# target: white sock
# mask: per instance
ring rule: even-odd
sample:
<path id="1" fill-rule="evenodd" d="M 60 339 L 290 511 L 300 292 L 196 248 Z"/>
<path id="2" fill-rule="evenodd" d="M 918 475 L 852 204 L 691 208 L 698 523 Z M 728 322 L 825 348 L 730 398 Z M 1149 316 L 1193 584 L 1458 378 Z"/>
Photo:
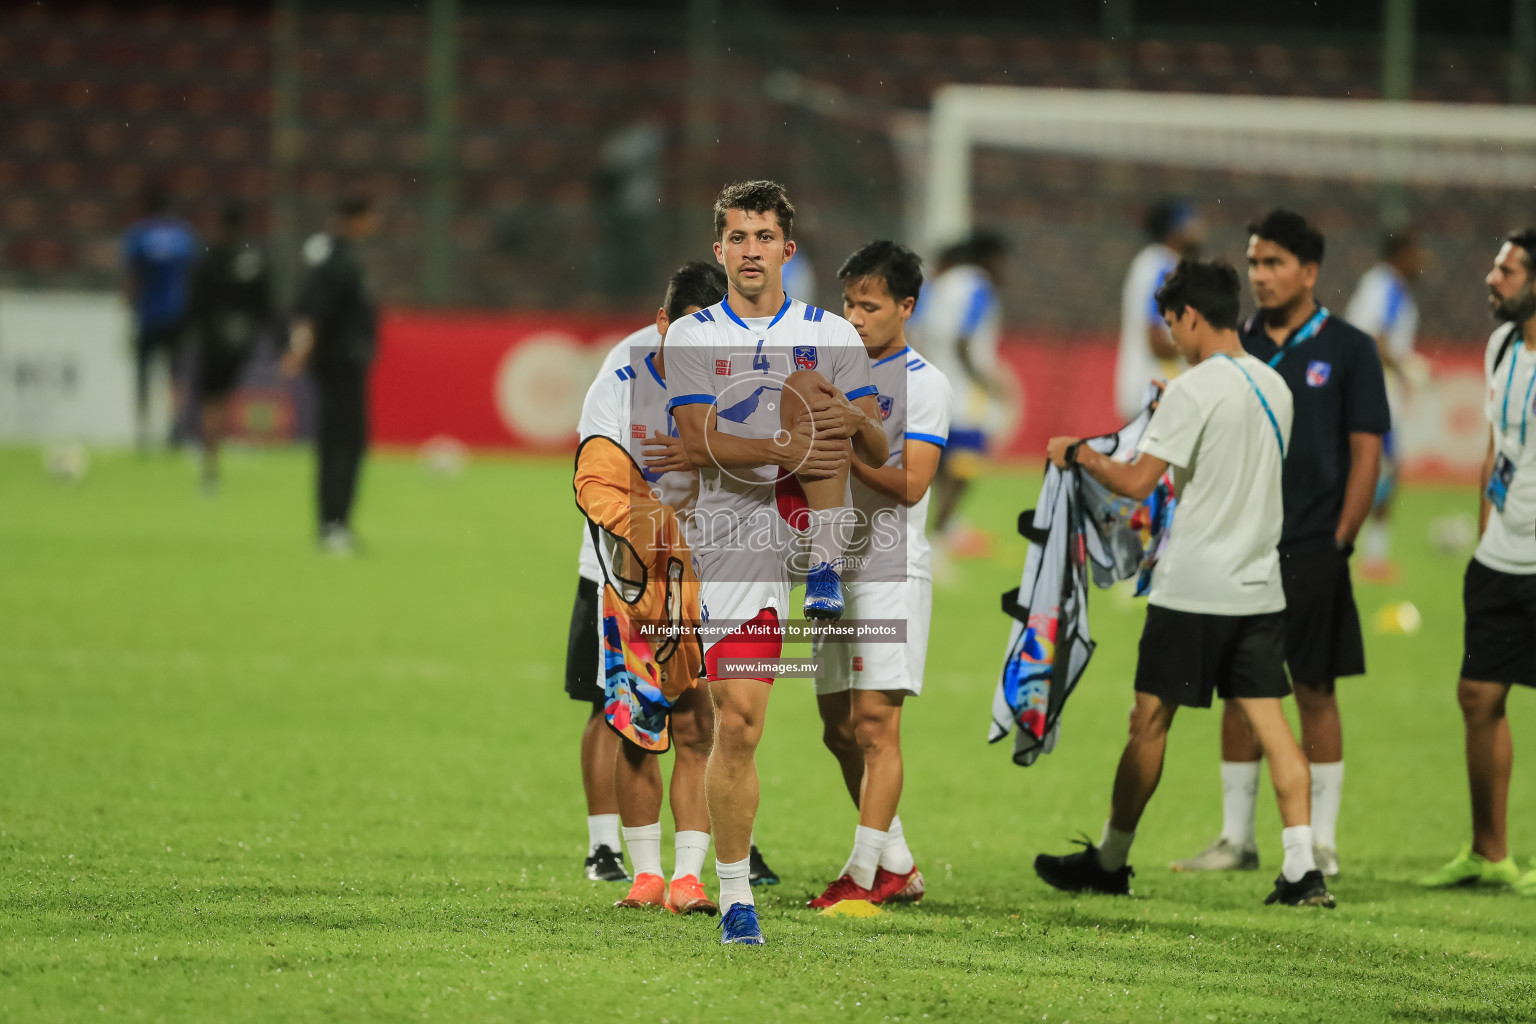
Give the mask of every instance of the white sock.
<path id="1" fill-rule="evenodd" d="M 898 815 L 893 818 L 890 826 L 886 833 L 887 839 L 877 866 L 895 874 L 904 875 L 910 872 L 914 866 L 914 858 L 905 840 L 901 821 Z"/>
<path id="2" fill-rule="evenodd" d="M 1390 545 L 1388 528 L 1386 523 L 1371 518 L 1365 525 L 1362 541 L 1362 554 L 1365 559 L 1373 561 L 1386 561 L 1389 555 Z"/>
<path id="3" fill-rule="evenodd" d="M 659 822 L 649 825 L 623 828 L 623 834 L 633 866 L 635 876 L 646 873 L 662 877 L 661 856 L 661 826 Z"/>
<path id="4" fill-rule="evenodd" d="M 616 814 L 587 815 L 589 835 L 589 856 L 593 854 L 599 846 L 605 845 L 617 853 L 620 849 L 620 816 Z"/>
<path id="5" fill-rule="evenodd" d="M 1344 772 L 1344 763 L 1340 761 L 1331 763 L 1312 763 L 1311 768 L 1311 815 L 1312 827 L 1317 845 L 1332 849 L 1336 848 L 1336 828 L 1341 801 Z"/>
<path id="6" fill-rule="evenodd" d="M 755 905 L 749 878 L 750 857 L 729 863 L 721 861 L 717 855 L 717 873 L 720 885 L 720 905 L 725 911 L 735 904 Z"/>
<path id="7" fill-rule="evenodd" d="M 675 859 L 673 880 L 689 875 L 697 878 L 701 876 L 710 840 L 709 832 L 690 830 L 682 830 L 675 833 Z"/>
<path id="8" fill-rule="evenodd" d="M 1221 766 L 1223 801 L 1223 818 L 1222 837 L 1245 848 L 1256 847 L 1255 825 L 1257 796 L 1262 762 L 1232 762 L 1222 761 Z"/>
<path id="9" fill-rule="evenodd" d="M 822 563 L 838 566 L 851 540 L 857 520 L 857 512 L 849 507 L 840 507 L 832 509 L 810 511 L 811 522 L 808 530 L 809 562 L 812 568 Z"/>
<path id="10" fill-rule="evenodd" d="M 1316 869 L 1313 848 L 1314 840 L 1312 827 L 1308 825 L 1287 827 L 1282 830 L 1282 842 L 1284 850 L 1284 858 L 1282 866 L 1282 875 L 1288 882 L 1297 882 L 1308 872 Z"/>
<path id="11" fill-rule="evenodd" d="M 1098 849 L 1098 862 L 1104 870 L 1113 872 L 1123 868 L 1127 862 L 1129 852 L 1135 837 L 1135 831 L 1123 832 L 1115 828 L 1107 821 Z"/>
<path id="12" fill-rule="evenodd" d="M 888 837 L 889 833 L 860 825 L 856 827 L 853 850 L 841 873 L 850 876 L 855 883 L 866 889 L 872 887 L 879 859 Z"/>

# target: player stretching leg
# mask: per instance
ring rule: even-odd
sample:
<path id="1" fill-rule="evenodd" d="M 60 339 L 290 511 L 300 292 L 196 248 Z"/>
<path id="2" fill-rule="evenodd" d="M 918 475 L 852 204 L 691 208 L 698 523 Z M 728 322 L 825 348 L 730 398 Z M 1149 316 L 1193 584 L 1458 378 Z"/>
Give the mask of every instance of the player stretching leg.
<path id="1" fill-rule="evenodd" d="M 904 618 L 905 642 L 817 643 L 815 652 L 823 667 L 815 685 L 826 745 L 835 756 L 859 814 L 853 850 L 837 879 L 807 905 L 819 909 L 850 898 L 878 903 L 921 900 L 925 884 L 905 840 L 897 810 L 904 778 L 899 729 L 904 698 L 921 693 L 931 608 L 931 554 L 925 533 L 929 491 L 949 429 L 950 389 L 945 376 L 908 346 L 904 330 L 922 283 L 921 260 L 908 249 L 889 241 L 872 242 L 850 256 L 838 273 L 844 284 L 844 315 L 858 332 L 869 357 L 891 461 L 873 470 L 857 459 L 850 462 L 859 529 L 850 548 L 850 580 L 845 584 L 849 613 L 855 620 Z"/>
<path id="2" fill-rule="evenodd" d="M 669 405 L 690 463 L 701 471 L 693 543 L 701 584 L 701 613 L 705 623 L 731 630 L 724 637 L 706 637 L 705 668 L 715 712 L 715 737 L 706 772 L 707 799 L 717 852 L 724 943 L 762 944 L 749 878 L 751 831 L 760 798 L 755 752 L 761 736 L 774 673 L 770 661 L 779 655 L 790 587 L 786 554 L 796 542 L 779 509 L 780 474 L 786 470 L 802 482 L 832 479 L 847 471 L 850 444 L 868 464 L 882 465 L 886 452 L 868 360 L 853 328 L 840 317 L 787 298 L 782 288 L 782 267 L 793 255 L 793 208 L 780 184 L 750 181 L 724 188 L 714 207 L 715 253 L 729 280 L 727 299 L 672 326 L 667 342 Z"/>
<path id="3" fill-rule="evenodd" d="M 673 881 L 668 887 L 662 876 L 660 811 L 663 787 L 658 757 L 625 739 L 615 766 L 614 783 L 624 836 L 636 872 L 628 895 L 616 904 L 623 907 L 664 906 L 678 913 L 716 913 L 699 880 L 709 844 L 709 821 L 704 796 L 704 769 L 712 736 L 712 712 L 706 695 L 696 688 L 685 691 L 675 704 L 671 718 L 671 736 L 675 751 L 671 791 L 676 851 Z M 602 374 L 589 390 L 583 405 L 580 436 L 604 435 L 629 450 L 663 500 L 676 510 L 691 504 L 697 477 L 673 432 L 668 414 L 664 340 L 671 323 L 717 302 L 725 290 L 725 277 L 718 267 L 695 261 L 684 265 L 672 276 L 662 308 L 657 311 L 654 339 L 641 335 L 626 353 L 623 365 Z"/>

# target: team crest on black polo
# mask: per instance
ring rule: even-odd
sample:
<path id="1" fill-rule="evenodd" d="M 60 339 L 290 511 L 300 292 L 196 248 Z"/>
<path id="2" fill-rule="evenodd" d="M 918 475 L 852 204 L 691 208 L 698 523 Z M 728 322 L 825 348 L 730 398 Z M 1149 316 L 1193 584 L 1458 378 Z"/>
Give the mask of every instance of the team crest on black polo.
<path id="1" fill-rule="evenodd" d="M 815 346 L 793 346 L 793 353 L 794 362 L 797 370 L 810 370 L 815 368 L 818 363 L 817 351 Z"/>
<path id="2" fill-rule="evenodd" d="M 878 400 L 882 421 L 887 420 L 891 414 L 893 409 L 893 400 L 892 396 L 884 395 L 879 395 Z"/>
<path id="3" fill-rule="evenodd" d="M 1324 361 L 1311 361 L 1308 366 L 1306 373 L 1306 379 L 1309 386 L 1315 388 L 1322 387 L 1328 382 L 1331 372 L 1331 364 Z"/>

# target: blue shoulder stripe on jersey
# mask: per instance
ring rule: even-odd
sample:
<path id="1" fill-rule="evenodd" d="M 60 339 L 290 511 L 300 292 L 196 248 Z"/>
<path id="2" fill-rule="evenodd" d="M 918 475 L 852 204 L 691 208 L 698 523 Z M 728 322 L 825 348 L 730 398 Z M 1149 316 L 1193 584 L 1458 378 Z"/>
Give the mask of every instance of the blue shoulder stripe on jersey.
<path id="1" fill-rule="evenodd" d="M 636 374 L 632 367 L 624 366 L 615 370 L 616 374 L 619 380 L 630 380 L 635 378 Z"/>
<path id="2" fill-rule="evenodd" d="M 817 307 L 807 305 L 805 311 L 804 320 L 817 323 L 821 322 L 826 311 Z"/>
<path id="3" fill-rule="evenodd" d="M 877 388 L 873 383 L 846 393 L 845 397 L 851 402 L 860 398 L 879 394 Z"/>
<path id="4" fill-rule="evenodd" d="M 819 323 L 821 322 L 824 316 L 826 311 L 817 307 L 815 321 Z"/>
<path id="5" fill-rule="evenodd" d="M 682 405 L 701 404 L 715 404 L 716 400 L 715 396 L 707 394 L 693 394 L 691 395 L 683 395 L 670 399 L 667 404 L 668 411 Z"/>
<path id="6" fill-rule="evenodd" d="M 907 369 L 910 371 L 915 371 L 924 367 L 928 364 L 920 360 L 915 360 L 907 363 Z"/>
<path id="7" fill-rule="evenodd" d="M 884 357 L 872 364 L 872 366 L 877 367 L 882 365 L 887 362 L 910 353 L 910 347 L 904 347 L 903 349 L 888 356 Z"/>
<path id="8" fill-rule="evenodd" d="M 698 311 L 692 315 L 700 322 L 711 322 L 715 319 L 707 307 Z"/>
<path id="9" fill-rule="evenodd" d="M 1389 281 L 1386 307 L 1383 317 L 1383 329 L 1389 329 L 1395 326 L 1401 314 L 1404 301 L 1407 297 L 1406 289 L 1394 278 Z"/>
<path id="10" fill-rule="evenodd" d="M 978 328 L 983 318 L 992 304 L 993 297 L 990 285 L 980 284 L 974 289 L 961 325 L 960 333 L 961 337 L 970 337 Z"/>
<path id="11" fill-rule="evenodd" d="M 663 390 L 667 389 L 666 383 L 657 370 L 654 363 L 655 351 L 647 354 L 644 361 L 651 374 L 658 384 Z"/>
<path id="12" fill-rule="evenodd" d="M 913 440 L 927 442 L 941 447 L 945 447 L 947 443 L 947 437 L 925 433 L 913 432 L 905 432 L 904 436 L 908 440 Z"/>

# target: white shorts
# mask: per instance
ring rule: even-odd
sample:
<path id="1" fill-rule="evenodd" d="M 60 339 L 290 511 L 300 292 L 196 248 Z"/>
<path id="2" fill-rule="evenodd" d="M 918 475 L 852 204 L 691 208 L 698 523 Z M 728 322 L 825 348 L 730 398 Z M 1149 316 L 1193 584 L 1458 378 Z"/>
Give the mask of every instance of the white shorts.
<path id="1" fill-rule="evenodd" d="M 814 655 L 822 660 L 822 670 L 814 685 L 817 696 L 844 692 L 850 689 L 904 691 L 914 696 L 921 694 L 930 626 L 932 583 L 927 579 L 914 577 L 902 582 L 844 583 L 845 611 L 842 620 L 904 618 L 906 622 L 906 643 L 817 643 L 813 645 Z"/>
<path id="2" fill-rule="evenodd" d="M 788 616 L 790 585 L 787 579 L 745 582 L 723 580 L 712 582 L 706 579 L 700 582 L 701 618 L 704 624 L 730 622 L 737 624 L 753 619 L 765 608 L 773 608 L 782 624 Z M 707 650 L 719 637 L 712 630 L 703 644 Z"/>

